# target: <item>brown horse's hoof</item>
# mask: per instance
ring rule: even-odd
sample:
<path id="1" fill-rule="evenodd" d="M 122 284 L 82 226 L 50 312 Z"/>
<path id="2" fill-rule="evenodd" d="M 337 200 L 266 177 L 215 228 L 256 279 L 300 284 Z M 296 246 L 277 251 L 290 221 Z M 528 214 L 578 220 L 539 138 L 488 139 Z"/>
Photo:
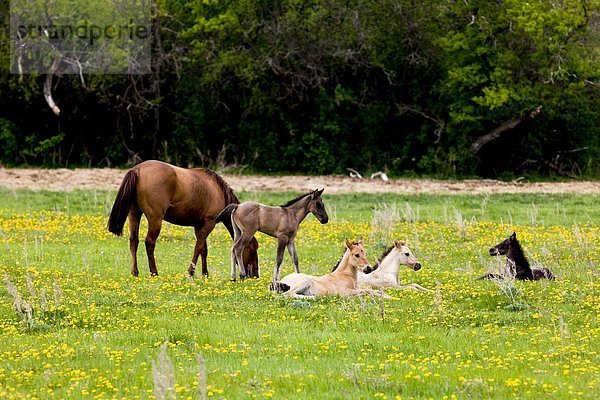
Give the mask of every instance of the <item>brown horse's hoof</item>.
<path id="1" fill-rule="evenodd" d="M 156 273 L 151 273 L 150 276 L 153 277 L 157 277 L 158 275 L 157 271 Z"/>

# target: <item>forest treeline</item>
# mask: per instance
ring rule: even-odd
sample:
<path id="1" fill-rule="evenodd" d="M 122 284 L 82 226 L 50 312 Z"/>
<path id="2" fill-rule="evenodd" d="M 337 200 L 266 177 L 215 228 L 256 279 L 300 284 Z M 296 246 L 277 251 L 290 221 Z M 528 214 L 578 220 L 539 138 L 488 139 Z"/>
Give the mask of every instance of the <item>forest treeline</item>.
<path id="1" fill-rule="evenodd" d="M 153 2 L 151 67 L 149 73 L 110 74 L 64 74 L 59 62 L 50 74 L 11 74 L 10 10 L 4 1 L 0 12 L 3 20 L 0 81 L 0 162 L 4 165 L 87 166 L 125 166 L 151 157 L 186 166 L 237 164 L 258 172 L 344 173 L 348 167 L 361 171 L 383 170 L 394 175 L 476 176 L 513 176 L 524 173 L 578 177 L 600 177 L 600 0 L 447 0 L 340 0 L 231 0 L 160 0 Z M 59 116 L 49 107 L 48 94 L 60 109 Z"/>

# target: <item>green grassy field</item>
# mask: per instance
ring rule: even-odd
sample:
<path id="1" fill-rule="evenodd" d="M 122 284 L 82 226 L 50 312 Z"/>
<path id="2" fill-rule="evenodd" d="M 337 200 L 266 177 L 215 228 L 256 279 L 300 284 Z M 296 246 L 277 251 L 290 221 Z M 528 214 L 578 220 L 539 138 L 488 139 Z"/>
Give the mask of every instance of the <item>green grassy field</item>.
<path id="1" fill-rule="evenodd" d="M 600 197 L 591 195 L 410 195 L 324 195 L 332 221 L 322 226 L 310 215 L 300 228 L 296 244 L 303 272 L 325 274 L 343 254 L 343 239 L 363 237 L 372 262 L 393 239 L 406 240 L 424 267 L 418 272 L 402 270 L 400 279 L 436 290 L 432 293 L 387 290 L 392 299 L 326 297 L 312 301 L 274 297 L 267 289 L 275 259 L 275 239 L 259 235 L 261 278 L 239 283 L 229 282 L 229 237 L 221 225 L 209 236 L 209 279 L 186 277 L 194 242 L 192 229 L 165 224 L 156 249 L 159 277 L 149 277 L 143 245 L 139 248 L 140 278 L 130 277 L 128 238 L 112 236 L 104 229 L 114 194 L 102 191 L 50 192 L 0 190 L 0 314 L 0 399 L 178 398 L 411 399 L 507 399 L 595 399 L 600 389 L 600 286 L 597 268 L 600 263 Z M 503 261 L 489 257 L 487 250 L 515 230 L 531 261 L 550 267 L 559 278 L 554 282 L 518 282 L 506 288 L 474 279 Z M 275 205 L 293 197 L 296 193 L 239 193 L 240 198 Z M 282 273 L 293 272 L 287 253 Z"/>

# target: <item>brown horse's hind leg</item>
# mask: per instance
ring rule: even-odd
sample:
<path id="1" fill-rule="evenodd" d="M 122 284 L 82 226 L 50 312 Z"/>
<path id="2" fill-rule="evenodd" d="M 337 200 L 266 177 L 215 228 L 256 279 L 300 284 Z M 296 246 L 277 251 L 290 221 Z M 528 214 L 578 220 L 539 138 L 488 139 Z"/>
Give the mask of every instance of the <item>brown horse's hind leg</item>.
<path id="1" fill-rule="evenodd" d="M 128 215 L 129 225 L 129 233 L 130 251 L 132 259 L 131 274 L 137 277 L 139 274 L 137 263 L 137 251 L 139 243 L 139 224 L 140 226 L 141 213 L 137 207 L 133 205 Z"/>
<path id="2" fill-rule="evenodd" d="M 192 262 L 188 270 L 189 275 L 193 276 L 195 272 L 195 268 L 197 261 L 200 255 L 202 258 L 202 276 L 208 276 L 207 261 L 207 252 L 208 254 L 206 239 L 214 227 L 214 223 L 206 223 L 201 226 L 196 226 L 195 229 L 196 242 L 193 255 Z"/>
<path id="3" fill-rule="evenodd" d="M 148 232 L 145 240 L 146 252 L 147 252 L 149 268 L 151 276 L 157 276 L 158 273 L 155 260 L 154 253 L 156 242 L 161 230 L 162 218 L 156 220 L 152 220 L 148 219 Z"/>

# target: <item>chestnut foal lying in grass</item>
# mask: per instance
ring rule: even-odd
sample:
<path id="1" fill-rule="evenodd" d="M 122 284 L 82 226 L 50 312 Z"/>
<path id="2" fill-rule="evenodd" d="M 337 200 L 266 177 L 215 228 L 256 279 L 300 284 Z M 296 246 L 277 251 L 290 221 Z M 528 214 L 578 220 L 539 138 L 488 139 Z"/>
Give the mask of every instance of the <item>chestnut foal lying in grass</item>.
<path id="1" fill-rule="evenodd" d="M 340 295 L 347 296 L 368 294 L 380 297 L 391 298 L 387 294 L 369 289 L 359 289 L 357 286 L 357 277 L 358 271 L 364 268 L 370 267 L 363 245 L 362 238 L 356 243 L 349 242 L 346 238 L 346 250 L 335 271 L 323 276 L 315 276 L 299 273 L 294 273 L 286 276 L 279 282 L 274 282 L 271 286 L 271 290 L 284 291 L 283 295 L 296 298 L 314 298 L 315 296 L 334 295 Z"/>

